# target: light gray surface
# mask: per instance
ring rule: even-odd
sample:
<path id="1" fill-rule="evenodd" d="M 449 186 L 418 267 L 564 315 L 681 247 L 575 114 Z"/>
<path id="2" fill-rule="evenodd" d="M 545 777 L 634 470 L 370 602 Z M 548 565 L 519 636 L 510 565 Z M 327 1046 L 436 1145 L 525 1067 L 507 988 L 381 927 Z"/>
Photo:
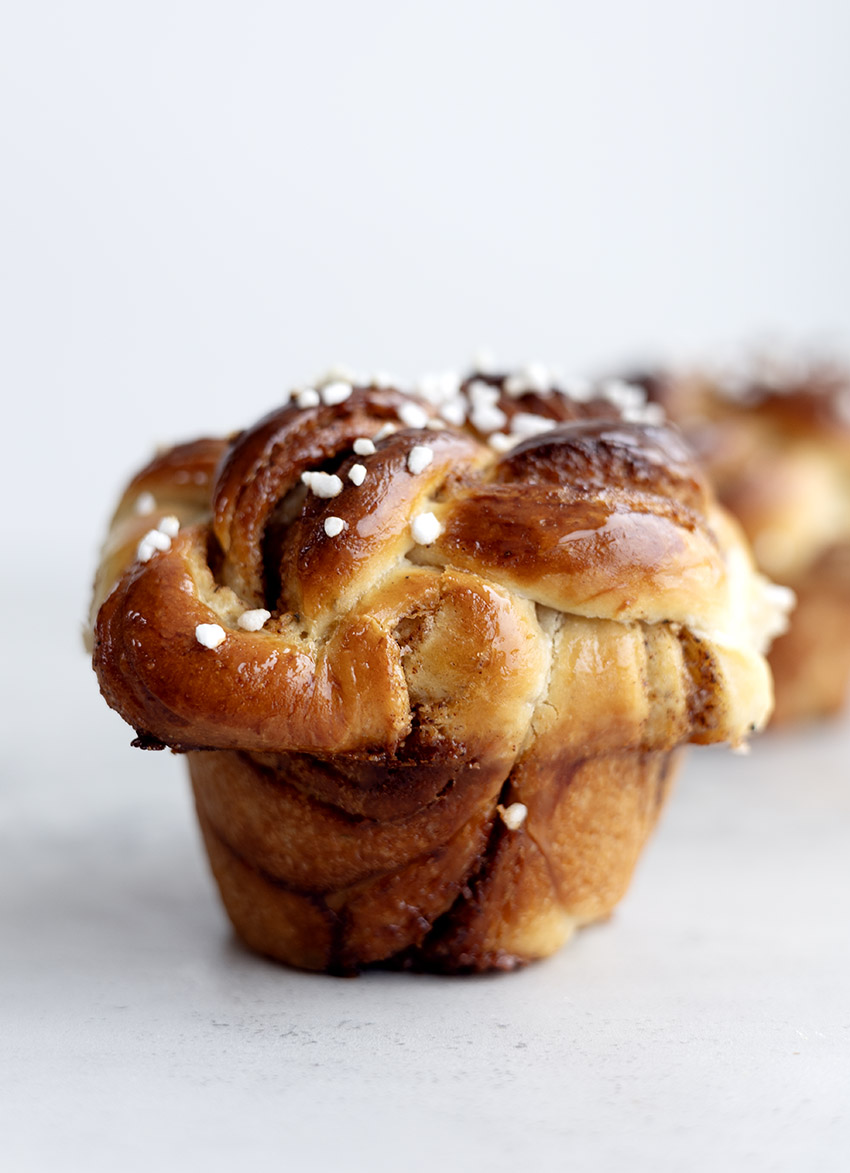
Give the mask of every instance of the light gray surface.
<path id="1" fill-rule="evenodd" d="M 850 723 L 761 741 L 747 759 L 721 751 L 694 751 L 629 895 L 610 923 L 584 931 L 555 959 L 512 975 L 474 980 L 379 974 L 344 980 L 297 974 L 247 954 L 232 940 L 206 872 L 180 760 L 129 749 L 130 732 L 102 705 L 65 605 L 54 600 L 54 618 L 65 620 L 61 639 L 46 627 L 14 625 L 5 644 L 21 671 L 5 683 L 4 712 L 17 694 L 36 699 L 6 743 L 1 797 L 0 1134 L 14 1170 L 127 1170 L 252 1167 L 390 1169 L 561 1167 L 714 1170 L 723 1162 L 753 1170 L 846 1169 L 850 1156 L 850 992 Z"/>

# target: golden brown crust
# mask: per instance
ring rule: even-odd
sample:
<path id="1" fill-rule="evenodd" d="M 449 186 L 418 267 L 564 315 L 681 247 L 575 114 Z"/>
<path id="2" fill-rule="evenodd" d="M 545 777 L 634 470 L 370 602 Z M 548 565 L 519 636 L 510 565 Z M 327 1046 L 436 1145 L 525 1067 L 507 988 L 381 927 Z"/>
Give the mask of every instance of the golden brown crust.
<path id="1" fill-rule="evenodd" d="M 203 438 L 162 451 L 130 481 L 111 520 L 109 533 L 102 552 L 95 582 L 91 615 L 93 624 L 108 593 L 135 562 L 137 548 L 144 535 L 160 517 L 176 515 L 184 525 L 208 518 L 211 493 L 217 467 L 227 447 L 225 440 Z"/>
<path id="2" fill-rule="evenodd" d="M 388 437 L 368 462 L 368 478 L 358 487 L 347 476 L 358 459 L 353 453 L 337 467 L 344 488 L 331 504 L 312 494 L 307 495 L 300 514 L 291 523 L 280 554 L 281 605 L 300 613 L 308 622 L 323 621 L 352 605 L 368 589 L 385 568 L 392 568 L 411 550 L 410 523 L 413 516 L 447 481 L 453 470 L 475 462 L 481 451 L 471 438 L 448 431 L 428 432 L 427 441 L 434 457 L 424 473 L 414 476 L 407 471 L 408 454 L 417 440 L 415 433 L 403 430 Z M 329 538 L 322 528 L 322 518 L 329 510 L 347 526 L 337 537 Z"/>
<path id="3" fill-rule="evenodd" d="M 675 754 L 620 754 L 575 761 L 566 753 L 551 759 L 523 758 L 504 784 L 497 772 L 465 767 L 438 799 L 405 818 L 388 821 L 352 817 L 295 789 L 284 770 L 267 771 L 256 760 L 226 753 L 192 753 L 189 762 L 202 830 L 225 906 L 240 936 L 255 950 L 302 968 L 346 972 L 377 963 L 453 972 L 508 969 L 552 953 L 580 926 L 608 915 L 625 892 L 641 850 L 658 817 L 675 771 Z M 524 802 L 530 812 L 520 829 L 510 832 L 495 810 L 500 793 L 504 802 Z M 309 776 L 311 763 L 301 762 L 301 777 Z"/>
<path id="4" fill-rule="evenodd" d="M 173 746 L 342 752 L 363 748 L 394 750 L 410 732 L 414 718 L 408 680 L 418 663 L 393 633 L 425 612 L 439 634 L 429 636 L 427 658 L 461 693 L 437 719 L 440 735 L 478 741 L 473 722 L 462 716 L 466 698 L 492 728 L 495 716 L 480 658 L 486 652 L 490 675 L 502 643 L 511 651 L 506 705 L 527 705 L 540 690 L 546 650 L 531 604 L 591 618 L 675 624 L 720 633 L 731 614 L 726 553 L 707 521 L 705 488 L 674 434 L 631 423 L 567 423 L 499 458 L 458 429 L 401 429 L 379 441 L 362 485 L 348 481 L 354 439 L 380 425 L 403 397 L 394 392 L 360 390 L 338 409 L 288 407 L 237 438 L 225 452 L 210 444 L 182 446 L 137 476 L 119 512 L 107 568 L 119 578 L 113 590 L 102 573 L 96 625 L 95 665 L 108 700 L 143 735 Z M 211 494 L 215 517 L 191 524 L 145 561 L 132 558 L 146 519 L 127 518 L 127 497 L 147 485 L 162 490 L 179 518 L 203 516 L 196 465 L 217 453 L 222 463 Z M 336 497 L 322 498 L 299 488 L 309 463 L 333 458 L 342 485 Z M 432 544 L 418 546 L 411 534 L 411 519 L 429 505 L 444 530 Z M 265 605 L 273 616 L 261 632 L 239 630 L 241 613 Z M 211 652 L 194 635 L 200 624 L 222 625 L 226 639 Z M 406 464 L 415 443 L 426 442 L 432 463 L 415 475 Z M 272 515 L 297 491 L 302 497 L 292 517 L 272 530 Z M 769 699 L 764 696 L 746 724 L 717 734 L 736 737 L 762 719 Z M 328 515 L 346 527 L 332 538 L 322 528 Z M 481 697 L 458 682 L 482 680 Z M 753 650 L 750 669 L 758 675 L 760 660 Z M 183 500 L 176 491 L 184 484 L 193 491 Z"/>
<path id="5" fill-rule="evenodd" d="M 239 435 L 229 449 L 217 480 L 212 503 L 214 514 L 213 530 L 225 558 L 225 580 L 247 600 L 259 606 L 264 598 L 263 540 L 275 509 L 298 484 L 302 471 L 320 468 L 343 452 L 349 452 L 356 437 L 371 435 L 383 422 L 398 421 L 396 409 L 405 397 L 393 390 L 360 391 L 340 405 L 302 408 L 290 405 L 267 416 L 256 425 Z"/>
<path id="6" fill-rule="evenodd" d="M 393 962 L 456 970 L 508 967 L 552 951 L 578 924 L 607 914 L 621 894 L 659 808 L 673 751 L 686 741 L 740 741 L 767 717 L 772 696 L 755 613 L 767 595 L 733 524 L 718 510 L 679 436 L 647 419 L 623 418 L 610 396 L 575 401 L 549 390 L 510 391 L 509 379 L 469 380 L 460 394 L 471 416 L 465 428 L 440 417 L 437 406 L 388 388 L 358 387 L 336 404 L 288 405 L 228 442 L 200 441 L 161 455 L 135 478 L 119 506 L 98 579 L 94 612 L 94 662 L 106 700 L 138 731 L 140 744 L 187 749 L 205 842 L 231 918 L 249 945 L 295 964 L 320 969 Z M 156 509 L 134 513 L 139 494 L 154 494 Z M 504 427 L 498 443 L 488 442 L 488 419 Z"/>

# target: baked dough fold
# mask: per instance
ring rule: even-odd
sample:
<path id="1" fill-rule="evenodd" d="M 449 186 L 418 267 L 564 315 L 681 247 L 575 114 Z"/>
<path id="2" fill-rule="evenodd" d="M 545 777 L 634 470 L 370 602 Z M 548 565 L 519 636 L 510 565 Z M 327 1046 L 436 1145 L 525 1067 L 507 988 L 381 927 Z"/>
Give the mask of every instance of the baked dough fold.
<path id="1" fill-rule="evenodd" d="M 554 390 L 511 393 L 509 378 L 478 378 L 456 392 L 468 410 L 483 400 L 508 430 L 497 443 L 472 410 L 467 424 L 449 423 L 436 403 L 365 383 L 337 402 L 293 402 L 228 441 L 199 440 L 162 453 L 132 480 L 114 516 L 96 582 L 92 615 L 94 664 L 105 698 L 137 731 L 137 745 L 187 751 L 203 834 L 225 904 L 239 934 L 254 948 L 301 967 L 347 972 L 375 962 L 459 971 L 509 967 L 553 952 L 578 925 L 608 914 L 621 895 L 667 791 L 679 748 L 687 742 L 741 742 L 770 716 L 772 693 L 764 649 L 783 625 L 790 600 L 757 573 L 739 529 L 715 501 L 678 434 L 657 422 L 629 418 L 602 395 L 575 400 Z"/>

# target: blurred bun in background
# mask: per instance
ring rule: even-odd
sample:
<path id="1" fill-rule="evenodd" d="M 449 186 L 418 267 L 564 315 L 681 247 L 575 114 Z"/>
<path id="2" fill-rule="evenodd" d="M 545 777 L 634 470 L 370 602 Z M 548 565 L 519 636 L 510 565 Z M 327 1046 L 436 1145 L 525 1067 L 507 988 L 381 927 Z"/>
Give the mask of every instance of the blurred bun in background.
<path id="1" fill-rule="evenodd" d="M 798 600 L 788 632 L 777 640 L 769 656 L 776 687 L 776 725 L 835 714 L 843 707 L 850 679 L 850 371 L 836 360 L 774 349 L 690 371 L 662 371 L 636 377 L 639 384 L 681 425 L 715 485 L 720 498 L 742 523 L 762 571 L 794 590 Z"/>

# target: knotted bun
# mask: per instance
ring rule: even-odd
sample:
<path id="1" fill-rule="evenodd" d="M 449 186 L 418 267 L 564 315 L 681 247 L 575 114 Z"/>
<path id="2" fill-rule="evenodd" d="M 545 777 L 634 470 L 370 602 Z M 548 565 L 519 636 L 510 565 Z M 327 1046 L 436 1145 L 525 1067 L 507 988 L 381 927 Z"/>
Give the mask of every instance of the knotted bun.
<path id="1" fill-rule="evenodd" d="M 420 398 L 369 383 L 310 390 L 228 441 L 201 440 L 161 454 L 133 479 L 116 512 L 95 589 L 94 664 L 106 700 L 137 730 L 137 744 L 192 751 L 191 765 L 206 843 L 234 924 L 254 947 L 310 968 L 347 968 L 416 951 L 420 962 L 443 968 L 487 968 L 550 952 L 576 924 L 603 914 L 621 894 L 670 778 L 670 753 L 687 741 L 741 741 L 769 715 L 772 694 L 762 648 L 782 623 L 787 602 L 756 574 L 736 527 L 717 505 L 681 438 L 619 385 L 571 396 L 512 377 L 479 376 Z M 510 916 L 499 902 L 508 875 L 526 867 L 528 878 Z M 587 794 L 603 813 L 603 828 L 586 826 Z M 568 776 L 574 798 L 558 801 L 550 787 Z"/>

